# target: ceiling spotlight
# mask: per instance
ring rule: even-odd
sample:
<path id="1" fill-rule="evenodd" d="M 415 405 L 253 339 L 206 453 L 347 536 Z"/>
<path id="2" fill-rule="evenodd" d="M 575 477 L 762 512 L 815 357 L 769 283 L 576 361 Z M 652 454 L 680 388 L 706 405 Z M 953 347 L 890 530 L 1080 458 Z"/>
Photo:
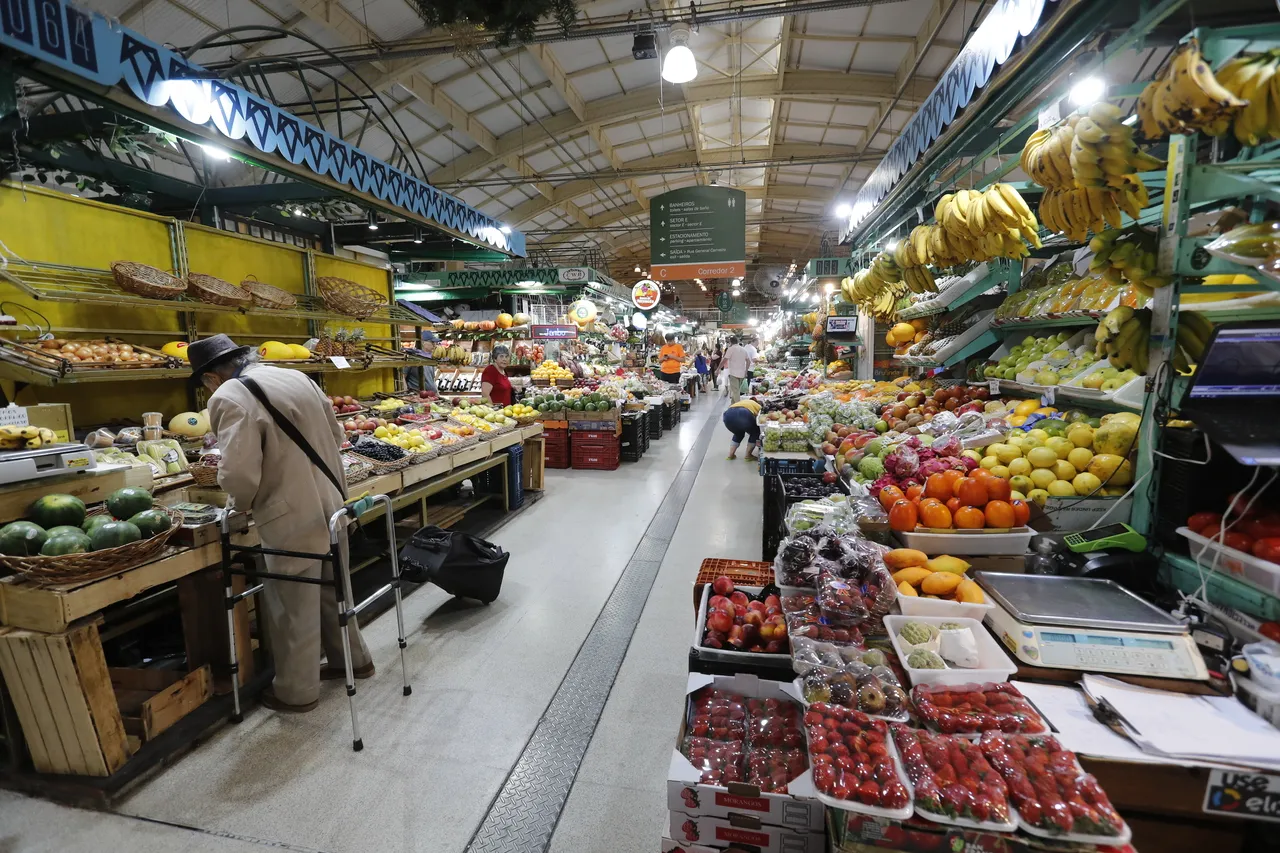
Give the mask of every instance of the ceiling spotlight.
<path id="1" fill-rule="evenodd" d="M 732 295 L 735 296 L 739 296 L 740 294 L 740 289 L 736 288 L 735 287 L 732 291 Z"/>
<path id="2" fill-rule="evenodd" d="M 371 231 L 377 231 L 378 227 L 376 215 L 373 211 L 368 212 L 368 229 Z"/>
<path id="3" fill-rule="evenodd" d="M 1078 107 L 1086 107 L 1098 101 L 1105 95 L 1106 85 L 1103 79 L 1091 76 L 1075 84 L 1071 90 L 1069 97 L 1072 103 Z"/>
<path id="4" fill-rule="evenodd" d="M 215 145 L 200 142 L 199 146 L 209 158 L 220 161 L 229 161 L 231 158 L 231 154 L 224 149 Z"/>
<path id="5" fill-rule="evenodd" d="M 510 226 L 505 224 L 501 224 L 499 228 L 500 232 L 505 235 L 509 235 L 512 230 Z"/>
<path id="6" fill-rule="evenodd" d="M 736 288 L 741 286 L 742 283 L 740 278 L 734 278 L 732 281 L 732 286 Z"/>
<path id="7" fill-rule="evenodd" d="M 671 45 L 664 60 L 661 75 L 665 81 L 675 84 L 681 84 L 690 82 L 697 77 L 697 61 L 688 45 L 690 34 L 688 25 L 680 23 L 673 25 L 669 34 Z"/>
<path id="8" fill-rule="evenodd" d="M 852 208 L 847 203 L 843 203 L 838 205 L 835 212 L 837 217 L 844 219 L 849 218 L 852 214 Z"/>
<path id="9" fill-rule="evenodd" d="M 415 228 L 414 233 L 413 242 L 416 244 L 423 244 L 423 231 L 419 228 Z"/>

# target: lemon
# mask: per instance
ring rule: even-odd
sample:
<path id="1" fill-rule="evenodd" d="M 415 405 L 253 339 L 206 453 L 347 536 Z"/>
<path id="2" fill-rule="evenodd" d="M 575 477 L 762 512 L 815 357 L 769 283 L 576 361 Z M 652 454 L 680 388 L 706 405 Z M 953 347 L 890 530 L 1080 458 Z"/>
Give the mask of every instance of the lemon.
<path id="1" fill-rule="evenodd" d="M 1027 501 L 1027 496 L 1023 492 L 1016 490 L 1012 490 L 1010 496 L 1012 500 L 1018 500 Z"/>
<path id="2" fill-rule="evenodd" d="M 1011 475 L 1026 475 L 1032 470 L 1032 466 L 1029 460 L 1023 457 L 1009 461 L 1007 466 Z"/>
<path id="3" fill-rule="evenodd" d="M 1027 453 L 1027 457 L 1033 467 L 1038 468 L 1051 468 L 1058 459 L 1057 454 L 1052 450 L 1046 447 L 1039 447 L 1033 449 Z"/>
<path id="4" fill-rule="evenodd" d="M 387 428 L 388 427 L 380 426 L 374 430 L 374 436 L 378 438 L 385 438 L 391 434 Z"/>
<path id="5" fill-rule="evenodd" d="M 1000 445 L 1000 449 L 994 453 L 1002 464 L 1007 465 L 1014 460 L 1021 457 L 1024 452 L 1017 447 L 1009 445 Z"/>
<path id="6" fill-rule="evenodd" d="M 1027 498 L 1037 504 L 1043 507 L 1048 499 L 1049 494 L 1045 489 L 1037 488 L 1028 493 Z"/>
<path id="7" fill-rule="evenodd" d="M 1041 445 L 1045 444 L 1050 437 L 1049 433 L 1043 429 L 1039 428 L 1034 428 L 1027 433 L 1028 438 L 1035 438 Z"/>
<path id="8" fill-rule="evenodd" d="M 1070 427 L 1066 436 L 1075 446 L 1083 448 L 1091 448 L 1093 439 L 1093 428 L 1084 423 L 1078 423 Z"/>
<path id="9" fill-rule="evenodd" d="M 1077 471 L 1082 471 L 1087 468 L 1093 457 L 1092 451 L 1085 447 L 1077 446 L 1067 454 L 1066 459 Z"/>
<path id="10" fill-rule="evenodd" d="M 1051 469 L 1059 480 L 1071 481 L 1078 473 L 1076 468 L 1068 461 L 1059 459 L 1054 464 Z"/>
<path id="11" fill-rule="evenodd" d="M 1051 468 L 1036 468 L 1029 476 L 1037 489 L 1045 489 L 1057 478 Z"/>
<path id="12" fill-rule="evenodd" d="M 1066 459 L 1075 446 L 1070 440 L 1062 436 L 1053 436 L 1045 442 L 1045 446 L 1053 451 L 1059 459 Z"/>
<path id="13" fill-rule="evenodd" d="M 1076 492 L 1074 487 L 1070 481 L 1060 479 L 1056 479 L 1050 483 L 1047 490 L 1050 495 L 1059 497 L 1076 496 Z"/>
<path id="14" fill-rule="evenodd" d="M 1001 460 L 996 456 L 984 456 L 979 462 L 981 468 L 989 470 L 999 465 Z"/>
<path id="15" fill-rule="evenodd" d="M 1093 494 L 1101 485 L 1101 480 L 1095 475 L 1086 471 L 1078 474 L 1073 480 L 1072 484 L 1076 494 L 1082 496 Z"/>
<path id="16" fill-rule="evenodd" d="M 1010 478 L 1010 485 L 1012 490 L 1021 493 L 1025 495 L 1035 487 L 1035 483 L 1029 476 L 1023 475 L 1015 475 Z"/>

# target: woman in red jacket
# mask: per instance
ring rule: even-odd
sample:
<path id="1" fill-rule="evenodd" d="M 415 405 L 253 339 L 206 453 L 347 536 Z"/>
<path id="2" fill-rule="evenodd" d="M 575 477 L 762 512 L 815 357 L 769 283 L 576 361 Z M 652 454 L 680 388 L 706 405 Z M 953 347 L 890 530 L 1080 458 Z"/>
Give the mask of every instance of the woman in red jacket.
<path id="1" fill-rule="evenodd" d="M 501 408 L 512 404 L 512 386 L 505 373 L 505 369 L 510 360 L 510 350 L 504 346 L 495 346 L 492 351 L 491 364 L 484 369 L 481 378 L 482 384 L 481 393 L 484 400 L 494 406 Z"/>

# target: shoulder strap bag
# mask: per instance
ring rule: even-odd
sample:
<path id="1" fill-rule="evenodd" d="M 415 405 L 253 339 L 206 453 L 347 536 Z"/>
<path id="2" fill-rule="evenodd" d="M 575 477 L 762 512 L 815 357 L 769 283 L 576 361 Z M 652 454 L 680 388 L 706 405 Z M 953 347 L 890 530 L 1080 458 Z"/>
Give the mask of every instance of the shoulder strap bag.
<path id="1" fill-rule="evenodd" d="M 260 385 L 250 377 L 243 375 L 237 378 L 263 406 L 279 428 L 305 453 L 310 460 L 332 483 L 345 500 L 347 494 L 344 483 L 340 482 L 317 452 L 308 442 L 296 425 L 282 415 L 267 398 Z"/>

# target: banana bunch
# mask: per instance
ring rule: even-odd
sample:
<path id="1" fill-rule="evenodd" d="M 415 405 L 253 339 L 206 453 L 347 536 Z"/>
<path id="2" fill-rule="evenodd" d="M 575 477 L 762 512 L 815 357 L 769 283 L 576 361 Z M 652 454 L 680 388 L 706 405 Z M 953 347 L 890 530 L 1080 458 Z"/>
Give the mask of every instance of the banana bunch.
<path id="1" fill-rule="evenodd" d="M 902 270 L 903 280 L 913 293 L 938 293 L 938 288 L 932 273 L 926 266 L 912 266 Z M 901 240 L 900 245 L 906 242 Z"/>
<path id="2" fill-rule="evenodd" d="M 893 316 L 898 300 L 910 292 L 916 292 L 915 287 L 922 282 L 921 271 L 912 273 L 910 282 L 904 278 L 904 273 L 890 253 L 881 252 L 874 258 L 870 267 L 842 280 L 841 293 L 845 300 L 860 306 L 864 312 L 887 320 Z M 932 275 L 927 278 L 932 284 Z"/>
<path id="3" fill-rule="evenodd" d="M 984 261 L 999 257 L 1019 259 L 1030 254 L 1026 242 L 1037 248 L 1041 246 L 1038 234 L 1039 224 L 1017 190 L 1008 184 L 996 183 L 985 191 L 961 190 L 941 197 L 935 208 L 935 224 L 916 226 L 896 251 L 907 263 L 907 268 L 925 264 L 947 267 L 970 261 Z"/>
<path id="4" fill-rule="evenodd" d="M 1070 158 L 1074 135 L 1074 129 L 1079 117 L 1073 115 L 1065 122 L 1054 127 L 1037 130 L 1026 142 L 1020 156 L 1020 168 L 1036 183 L 1047 189 L 1066 189 L 1076 186 Z"/>
<path id="5" fill-rule="evenodd" d="M 1268 115 L 1267 103 L 1271 73 L 1263 67 L 1255 67 L 1234 61 L 1222 70 L 1237 88 L 1225 84 L 1215 76 L 1201 54 L 1196 39 L 1191 39 L 1173 55 L 1165 72 L 1147 85 L 1139 96 L 1136 110 L 1142 135 L 1151 141 L 1169 134 L 1188 134 L 1201 131 L 1213 136 L 1224 135 L 1247 107 L 1254 108 L 1244 127 L 1246 131 L 1267 127 Z M 1241 96 L 1245 91 L 1254 97 Z"/>
<path id="6" fill-rule="evenodd" d="M 1095 353 L 1099 358 L 1106 357 L 1112 366 L 1121 369 L 1131 369 L 1140 374 L 1145 374 L 1148 361 L 1150 314 L 1146 311 L 1137 311 L 1127 306 L 1119 306 L 1111 311 L 1100 321 L 1095 333 Z"/>
<path id="7" fill-rule="evenodd" d="M 1133 129 L 1122 123 L 1124 112 L 1114 105 L 1099 101 L 1090 107 L 1087 114 L 1078 118 L 1071 145 L 1070 164 L 1076 187 L 1083 187 L 1120 189 L 1132 173 L 1166 168 L 1166 162 L 1142 152 L 1135 143 Z M 1119 210 L 1115 209 L 1115 219 L 1119 221 Z M 1115 208 L 1114 198 L 1110 204 Z"/>
<path id="8" fill-rule="evenodd" d="M 1263 54 L 1238 56 L 1227 63 L 1218 73 L 1217 80 L 1227 90 L 1248 104 L 1235 115 L 1232 125 L 1235 137 L 1242 145 L 1255 146 L 1269 139 L 1280 138 L 1280 78 L 1276 73 L 1280 66 L 1280 50 L 1273 50 Z M 1220 118 L 1213 129 L 1223 127 Z"/>
<path id="9" fill-rule="evenodd" d="M 1088 244 L 1094 255 L 1090 262 L 1090 270 L 1101 274 L 1102 278 L 1112 284 L 1132 283 L 1144 299 L 1150 298 L 1156 288 L 1167 286 L 1172 279 L 1167 276 L 1156 275 L 1158 237 L 1137 225 L 1125 230 L 1109 229 L 1099 232 Z"/>
<path id="10" fill-rule="evenodd" d="M 29 450 L 38 449 L 43 446 L 57 443 L 56 434 L 50 429 L 42 427 L 26 426 L 0 426 L 0 450 Z"/>
<path id="11" fill-rule="evenodd" d="M 1179 311 L 1178 322 L 1172 365 L 1181 375 L 1191 375 L 1202 357 L 1209 338 L 1213 330 L 1213 324 L 1202 315 L 1194 311 Z"/>

